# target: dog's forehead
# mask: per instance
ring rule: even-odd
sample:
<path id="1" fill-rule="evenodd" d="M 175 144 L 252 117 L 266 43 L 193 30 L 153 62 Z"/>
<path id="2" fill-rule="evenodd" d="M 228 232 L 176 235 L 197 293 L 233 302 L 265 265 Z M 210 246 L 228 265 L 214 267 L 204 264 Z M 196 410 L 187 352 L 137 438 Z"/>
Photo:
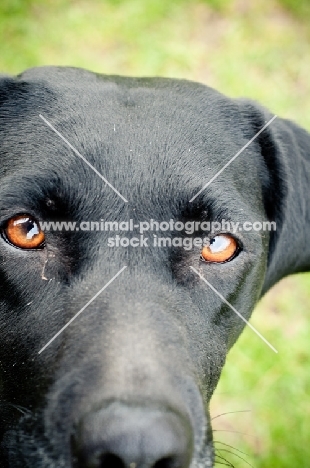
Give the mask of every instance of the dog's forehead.
<path id="1" fill-rule="evenodd" d="M 73 144 L 83 143 L 83 150 L 91 152 L 95 146 L 101 146 L 103 158 L 107 147 L 116 162 L 129 152 L 131 157 L 146 161 L 163 157 L 167 165 L 175 158 L 179 161 L 183 153 L 192 152 L 188 162 L 209 159 L 212 164 L 212 154 L 218 163 L 217 155 L 225 153 L 227 147 L 227 157 L 241 142 L 242 138 L 240 110 L 238 104 L 233 100 L 206 86 L 184 80 L 157 78 L 133 78 L 101 75 L 73 68 L 43 67 L 29 70 L 10 83 L 0 89 L 4 103 L 0 109 L 0 120 L 9 132 L 14 126 L 18 126 L 18 136 L 23 140 L 23 134 L 27 136 L 25 145 L 37 136 L 43 145 L 50 135 L 51 131 L 39 118 L 40 113 Z M 10 143 L 14 142 L 15 138 L 10 138 Z M 54 132 L 55 145 L 57 139 Z"/>
<path id="2" fill-rule="evenodd" d="M 189 81 L 164 78 L 138 78 L 102 75 L 71 68 L 43 67 L 30 70 L 19 77 L 15 87 L 16 93 L 12 98 L 25 101 L 27 92 L 29 97 L 28 102 L 35 112 L 35 107 L 46 107 L 55 118 L 60 113 L 64 118 L 69 112 L 73 123 L 76 116 L 76 124 L 88 122 L 90 126 L 89 130 L 99 128 L 93 123 L 97 120 L 106 126 L 118 123 L 123 125 L 125 133 L 133 132 L 137 126 L 143 127 L 145 134 L 154 134 L 159 138 L 161 134 L 170 133 L 186 133 L 188 138 L 194 130 L 196 138 L 201 134 L 225 132 L 231 131 L 235 125 L 232 117 L 238 118 L 239 109 L 236 102 L 207 86 Z"/>
<path id="3" fill-rule="evenodd" d="M 92 169 L 74 152 L 73 147 L 100 173 L 127 198 L 175 198 L 187 200 L 192 196 L 247 142 L 240 127 L 240 109 L 235 101 L 206 86 L 188 81 L 159 78 L 133 78 L 99 75 L 87 71 L 71 68 L 43 67 L 24 72 L 11 86 L 9 103 L 0 113 L 6 129 L 3 140 L 3 147 L 10 161 L 14 161 L 14 154 L 23 153 L 23 158 L 17 157 L 18 166 L 22 168 L 23 181 L 30 161 L 29 179 L 41 178 L 51 179 L 51 174 L 58 174 L 71 189 L 81 183 L 95 184 L 99 193 L 104 184 Z M 226 172 L 225 177 L 212 184 L 211 193 L 215 191 L 213 198 L 221 196 L 228 200 L 236 185 L 248 182 L 239 175 L 246 170 L 249 183 L 257 183 L 255 164 L 249 172 L 250 157 L 245 162 L 235 161 Z M 5 141 L 5 134 L 9 134 L 7 147 Z"/>

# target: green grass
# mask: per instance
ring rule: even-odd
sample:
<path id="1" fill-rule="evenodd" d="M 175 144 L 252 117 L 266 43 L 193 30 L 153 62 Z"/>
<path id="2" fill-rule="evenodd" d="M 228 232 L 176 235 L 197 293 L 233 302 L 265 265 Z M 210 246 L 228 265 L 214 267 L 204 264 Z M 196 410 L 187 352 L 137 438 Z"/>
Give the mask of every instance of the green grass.
<path id="1" fill-rule="evenodd" d="M 203 1 L 169 0 L 110 0 L 106 1 L 30 0 L 2 0 L 0 7 L 0 33 L 1 47 L 0 68 L 6 72 L 17 73 L 28 67 L 47 64 L 82 66 L 99 72 L 136 75 L 157 75 L 189 78 L 207 83 L 232 96 L 248 95 L 258 100 L 279 114 L 293 118 L 310 128 L 310 117 L 307 109 L 310 99 L 310 82 L 308 78 L 310 72 L 309 45 L 310 30 L 307 21 L 298 19 L 276 1 L 260 0 L 249 2 L 222 0 Z M 294 3 L 294 11 L 302 14 L 303 8 Z"/>
<path id="2" fill-rule="evenodd" d="M 1 45 L 0 68 L 5 73 L 18 73 L 28 67 L 51 64 L 80 66 L 104 73 L 138 75 L 156 75 L 185 78 L 204 82 L 231 96 L 247 96 L 258 100 L 279 115 L 293 119 L 310 130 L 310 2 L 306 0 L 256 0 L 252 2 L 241 0 L 76 0 L 2 0 L 0 4 L 0 41 Z M 280 352 L 276 355 L 248 328 L 229 355 L 227 364 L 212 404 L 212 416 L 229 411 L 250 410 L 220 417 L 214 420 L 214 427 L 219 431 L 241 431 L 243 435 L 232 432 L 215 432 L 219 453 L 237 467 L 249 466 L 236 455 L 244 457 L 256 468 L 310 467 L 310 427 L 309 423 L 310 405 L 309 342 L 310 274 L 289 278 L 275 287 L 259 304 L 253 316 L 253 324 Z M 228 444 L 249 455 L 245 456 L 224 444 Z M 222 450 L 233 450 L 234 455 Z"/>

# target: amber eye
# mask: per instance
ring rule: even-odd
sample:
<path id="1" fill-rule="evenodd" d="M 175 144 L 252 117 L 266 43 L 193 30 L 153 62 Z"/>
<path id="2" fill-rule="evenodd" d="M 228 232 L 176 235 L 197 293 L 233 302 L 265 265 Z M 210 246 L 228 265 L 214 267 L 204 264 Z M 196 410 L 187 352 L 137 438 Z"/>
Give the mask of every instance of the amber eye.
<path id="1" fill-rule="evenodd" d="M 208 262 L 213 262 L 222 263 L 231 260 L 235 257 L 239 250 L 238 244 L 236 240 L 232 236 L 228 234 L 221 234 L 216 236 L 210 241 L 210 245 L 206 246 L 202 249 L 201 255 L 204 260 Z"/>
<path id="2" fill-rule="evenodd" d="M 17 215 L 8 221 L 4 230 L 4 235 L 7 241 L 17 247 L 23 249 L 38 249 L 43 247 L 45 238 L 44 232 L 40 228 L 39 223 L 33 217 L 29 215 Z"/>

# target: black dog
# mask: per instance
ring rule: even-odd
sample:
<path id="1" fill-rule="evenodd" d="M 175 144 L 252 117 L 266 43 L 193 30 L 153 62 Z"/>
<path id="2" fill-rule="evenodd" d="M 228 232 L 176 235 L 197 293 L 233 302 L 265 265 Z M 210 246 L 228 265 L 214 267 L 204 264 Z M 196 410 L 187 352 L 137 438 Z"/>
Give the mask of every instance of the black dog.
<path id="1" fill-rule="evenodd" d="M 309 229 L 310 223 L 310 135 L 291 122 L 277 118 L 257 135 L 273 116 L 251 101 L 230 99 L 205 86 L 187 81 L 109 77 L 78 69 L 48 67 L 29 70 L 16 78 L 0 77 L 0 221 L 1 233 L 0 356 L 1 468 L 204 468 L 213 466 L 214 460 L 208 404 L 217 383 L 228 351 L 246 325 L 229 304 L 247 320 L 262 294 L 285 275 L 310 269 Z M 113 232 L 97 227 L 102 222 L 128 222 L 147 222 L 197 222 L 195 232 L 165 231 L 166 247 L 157 247 L 163 232 L 147 231 L 141 239 L 135 229 Z M 276 231 L 205 229 L 199 224 L 224 220 L 235 223 L 276 222 Z M 93 231 L 85 228 L 41 231 L 40 222 L 68 221 L 80 223 L 98 222 Z M 187 238 L 196 239 L 191 250 L 170 242 L 177 237 L 181 243 Z M 217 174 L 254 136 L 258 136 L 221 173 Z M 128 247 L 115 246 L 127 236 Z M 143 245 L 136 247 L 137 238 Z"/>

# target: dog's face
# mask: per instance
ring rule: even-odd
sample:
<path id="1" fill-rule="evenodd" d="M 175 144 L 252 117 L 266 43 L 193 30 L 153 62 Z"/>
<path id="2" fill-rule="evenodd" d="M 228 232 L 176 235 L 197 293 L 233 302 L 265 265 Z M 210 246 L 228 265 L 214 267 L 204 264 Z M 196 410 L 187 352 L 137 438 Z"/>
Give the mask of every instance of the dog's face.
<path id="1" fill-rule="evenodd" d="M 79 69 L 32 69 L 17 79 L 3 78 L 0 82 L 0 243 L 1 265 L 0 322 L 1 332 L 0 355 L 2 466 L 41 468 L 199 468 L 213 465 L 212 435 L 208 413 L 208 403 L 218 381 L 228 350 L 242 331 L 244 323 L 222 298 L 229 302 L 246 320 L 264 290 L 289 271 L 306 269 L 308 260 L 297 261 L 293 253 L 279 266 L 281 234 L 286 239 L 283 211 L 287 196 L 281 149 L 277 142 L 277 135 L 269 129 L 258 138 L 191 202 L 196 193 L 260 130 L 270 117 L 251 103 L 231 100 L 204 86 L 182 81 L 102 77 Z M 133 231 L 115 233 L 108 230 L 40 231 L 38 221 L 150 221 L 211 222 L 224 220 L 235 223 L 277 221 L 280 232 L 250 231 L 176 232 L 144 232 L 145 246 L 115 247 L 115 236 L 140 237 Z M 203 237 L 208 235 L 210 246 L 195 245 L 190 250 L 176 246 L 157 247 L 157 237 Z M 91 167 L 49 126 L 48 121 L 90 163 Z M 60 331 L 59 335 L 39 354 L 40 350 Z M 126 198 L 126 203 L 113 188 Z"/>

